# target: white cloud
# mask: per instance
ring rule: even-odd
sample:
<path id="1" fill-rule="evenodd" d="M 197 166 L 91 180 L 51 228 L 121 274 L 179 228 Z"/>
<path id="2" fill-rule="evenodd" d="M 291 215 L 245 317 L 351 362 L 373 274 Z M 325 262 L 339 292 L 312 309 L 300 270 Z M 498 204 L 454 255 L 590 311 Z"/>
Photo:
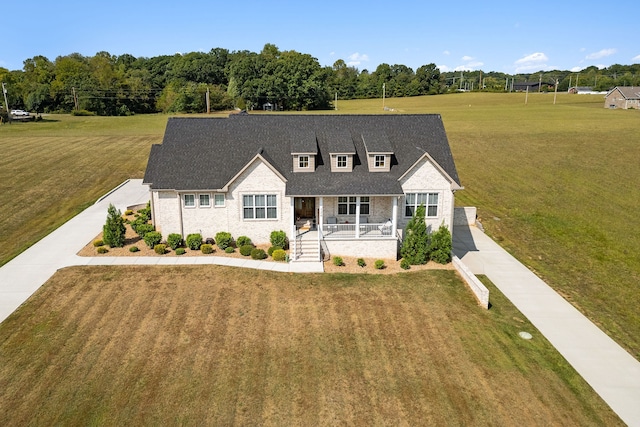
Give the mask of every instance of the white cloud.
<path id="1" fill-rule="evenodd" d="M 369 61 L 369 58 L 367 54 L 361 54 L 357 52 L 354 53 L 348 56 L 349 62 L 348 60 L 347 65 L 352 66 L 356 66 L 360 65 L 363 61 Z"/>
<path id="2" fill-rule="evenodd" d="M 614 48 L 610 48 L 608 49 L 603 49 L 597 52 L 592 53 L 587 55 L 586 58 L 590 60 L 603 58 L 615 54 L 618 50 Z"/>
<path id="3" fill-rule="evenodd" d="M 448 56 L 449 54 L 450 56 L 450 52 L 447 50 L 446 50 L 442 52 L 443 54 Z"/>
<path id="4" fill-rule="evenodd" d="M 634 57 L 633 56 L 632 61 L 640 61 L 640 55 L 638 55 Z"/>
<path id="5" fill-rule="evenodd" d="M 573 72 L 579 72 L 583 70 L 585 68 L 583 67 L 578 66 L 571 68 L 570 71 Z"/>
<path id="6" fill-rule="evenodd" d="M 466 55 L 461 58 L 463 62 L 464 61 L 470 61 L 474 59 L 475 58 Z"/>
<path id="7" fill-rule="evenodd" d="M 536 52 L 528 55 L 515 61 L 516 66 L 515 70 L 517 73 L 529 71 L 537 71 L 543 69 L 547 67 L 546 62 L 548 58 L 544 53 L 540 52 Z"/>
<path id="8" fill-rule="evenodd" d="M 440 71 L 441 72 L 447 72 L 451 71 L 451 68 L 446 65 L 437 65 L 437 67 Z"/>

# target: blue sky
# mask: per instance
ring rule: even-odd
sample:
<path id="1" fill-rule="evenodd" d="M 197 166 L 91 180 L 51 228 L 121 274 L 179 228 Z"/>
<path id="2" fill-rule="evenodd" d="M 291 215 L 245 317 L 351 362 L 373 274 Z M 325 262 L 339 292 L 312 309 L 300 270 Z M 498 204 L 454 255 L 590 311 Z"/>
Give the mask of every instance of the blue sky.
<path id="1" fill-rule="evenodd" d="M 76 52 L 90 57 L 103 50 L 115 55 L 127 53 L 137 57 L 201 51 L 206 52 L 215 47 L 259 52 L 266 43 L 275 44 L 281 51 L 290 50 L 311 54 L 323 65 L 332 65 L 338 58 L 360 69 L 374 70 L 380 63 L 403 64 L 414 69 L 433 62 L 443 71 L 468 70 L 498 71 L 513 74 L 556 69 L 577 71 L 591 65 L 602 67 L 611 65 L 640 63 L 640 37 L 635 23 L 627 17 L 637 14 L 637 0 L 619 0 L 610 5 L 588 0 L 579 2 L 542 0 L 529 2 L 507 1 L 405 1 L 285 1 L 271 0 L 210 1 L 193 0 L 181 2 L 158 0 L 152 2 L 131 0 L 83 1 L 59 0 L 55 1 L 27 0 L 3 12 L 3 42 L 0 46 L 0 66 L 11 70 L 22 69 L 24 60 L 41 54 L 53 61 L 56 57 Z"/>

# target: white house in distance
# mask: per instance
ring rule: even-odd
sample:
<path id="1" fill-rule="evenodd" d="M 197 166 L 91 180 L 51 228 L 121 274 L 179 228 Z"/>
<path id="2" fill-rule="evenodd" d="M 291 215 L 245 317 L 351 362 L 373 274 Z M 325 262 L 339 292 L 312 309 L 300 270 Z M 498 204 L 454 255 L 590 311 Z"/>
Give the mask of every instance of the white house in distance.
<path id="1" fill-rule="evenodd" d="M 152 146 L 144 180 L 150 187 L 153 224 L 163 235 L 201 233 L 206 239 L 221 231 L 230 232 L 234 238 L 244 235 L 250 237 L 254 243 L 268 243 L 272 230 L 284 230 L 290 239 L 292 261 L 313 260 L 330 255 L 387 258 L 396 258 L 404 229 L 419 204 L 426 206 L 428 228 L 437 229 L 442 223 L 453 230 L 454 191 L 462 189 L 440 115 L 273 115 L 240 113 L 224 118 L 169 118 L 162 145 Z"/>

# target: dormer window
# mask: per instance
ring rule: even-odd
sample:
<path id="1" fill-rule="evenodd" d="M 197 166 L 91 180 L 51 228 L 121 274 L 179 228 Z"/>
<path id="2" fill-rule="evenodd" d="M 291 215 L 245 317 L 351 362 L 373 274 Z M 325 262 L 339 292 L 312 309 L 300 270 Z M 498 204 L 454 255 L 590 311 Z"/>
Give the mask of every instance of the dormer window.
<path id="1" fill-rule="evenodd" d="M 309 166 L 309 156 L 305 155 L 302 155 L 298 157 L 299 163 L 299 168 L 304 169 L 308 168 Z"/>
<path id="2" fill-rule="evenodd" d="M 375 155 L 374 162 L 374 167 L 377 168 L 385 168 L 386 163 L 385 160 L 386 156 L 384 155 Z"/>
<path id="3" fill-rule="evenodd" d="M 336 156 L 336 167 L 339 168 L 346 168 L 347 166 L 347 156 L 345 155 L 340 155 Z"/>
<path id="4" fill-rule="evenodd" d="M 370 172 L 389 172 L 391 167 L 391 162 L 393 154 L 393 148 L 387 136 L 384 132 L 367 132 L 362 134 L 362 139 L 364 143 L 367 156 L 367 163 Z"/>

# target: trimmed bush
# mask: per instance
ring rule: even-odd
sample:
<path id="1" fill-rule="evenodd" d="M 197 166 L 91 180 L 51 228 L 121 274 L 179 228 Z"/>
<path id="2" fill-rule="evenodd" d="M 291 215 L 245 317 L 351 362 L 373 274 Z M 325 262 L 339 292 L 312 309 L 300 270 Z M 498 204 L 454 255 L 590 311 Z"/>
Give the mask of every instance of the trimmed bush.
<path id="1" fill-rule="evenodd" d="M 250 256 L 253 250 L 254 249 L 255 249 L 253 245 L 243 245 L 245 246 L 240 246 L 239 252 L 240 250 L 241 255 L 246 256 Z"/>
<path id="2" fill-rule="evenodd" d="M 104 254 L 110 251 L 105 246 L 101 246 L 97 248 L 97 253 L 100 254 Z"/>
<path id="3" fill-rule="evenodd" d="M 189 249 L 194 250 L 199 250 L 202 244 L 202 237 L 200 233 L 192 233 L 187 236 L 186 240 L 186 244 Z"/>
<path id="4" fill-rule="evenodd" d="M 145 208 L 139 209 L 137 212 L 139 217 L 143 219 L 145 223 L 146 222 L 150 220 L 151 220 L 151 212 L 150 201 L 148 201 Z"/>
<path id="5" fill-rule="evenodd" d="M 97 239 L 93 241 L 93 246 L 96 247 L 103 246 L 104 244 L 103 240 L 99 239 Z"/>
<path id="6" fill-rule="evenodd" d="M 254 248 L 251 252 L 251 258 L 255 260 L 261 260 L 267 258 L 267 256 L 266 252 L 262 249 L 258 248 Z"/>
<path id="7" fill-rule="evenodd" d="M 153 248 L 162 241 L 162 237 L 161 233 L 154 231 L 146 233 L 143 239 L 146 244 L 147 244 L 149 248 Z"/>
<path id="8" fill-rule="evenodd" d="M 413 217 L 406 226 L 406 236 L 403 242 L 401 250 L 401 256 L 405 259 L 412 265 L 424 264 L 428 261 L 429 249 L 429 238 L 426 227 L 425 218 L 426 209 L 424 205 L 420 205 L 416 210 Z"/>
<path id="9" fill-rule="evenodd" d="M 364 259 L 362 258 L 358 258 L 357 261 L 358 266 L 363 267 L 367 266 L 366 265 L 366 263 Z"/>
<path id="10" fill-rule="evenodd" d="M 180 234 L 174 233 L 172 233 L 168 235 L 167 239 L 167 243 L 170 248 L 174 250 L 181 246 L 183 242 L 182 237 Z"/>
<path id="11" fill-rule="evenodd" d="M 288 240 L 285 232 L 281 230 L 277 231 L 272 231 L 270 235 L 270 241 L 272 246 L 279 247 L 283 249 L 287 249 L 288 247 Z"/>
<path id="12" fill-rule="evenodd" d="M 127 216 L 133 215 L 133 210 L 129 209 L 127 209 L 124 214 Z"/>
<path id="13" fill-rule="evenodd" d="M 110 204 L 108 208 L 108 213 L 106 222 L 103 228 L 103 240 L 105 244 L 111 247 L 124 247 L 126 228 L 120 211 L 116 209 L 114 205 Z"/>
<path id="14" fill-rule="evenodd" d="M 155 229 L 153 225 L 145 222 L 145 223 L 140 222 L 140 221 L 139 217 L 138 219 L 131 223 L 132 229 L 138 234 L 140 238 L 144 239 L 144 238 L 147 233 L 155 231 Z"/>
<path id="15" fill-rule="evenodd" d="M 411 268 L 411 264 L 404 258 L 403 258 L 400 263 L 400 267 L 405 270 L 407 270 Z"/>
<path id="16" fill-rule="evenodd" d="M 236 239 L 236 243 L 238 247 L 239 247 L 247 245 L 252 245 L 252 242 L 250 238 L 246 236 L 241 236 Z"/>
<path id="17" fill-rule="evenodd" d="M 129 248 L 129 251 L 133 253 L 140 251 L 138 250 L 140 249 L 136 246 L 133 246 Z"/>
<path id="18" fill-rule="evenodd" d="M 384 261 L 385 260 L 376 260 L 374 266 L 375 264 L 375 268 L 381 270 L 379 269 L 384 269 L 386 267 Z"/>
<path id="19" fill-rule="evenodd" d="M 229 246 L 225 249 L 225 253 L 229 253 L 227 254 L 233 253 L 235 252 L 235 248 L 231 246 Z"/>
<path id="20" fill-rule="evenodd" d="M 162 244 L 156 244 L 153 249 L 155 253 L 162 255 L 166 253 L 166 245 Z"/>
<path id="21" fill-rule="evenodd" d="M 272 257 L 274 261 L 285 261 L 287 255 L 284 249 L 275 249 L 272 253 Z"/>
<path id="22" fill-rule="evenodd" d="M 182 255 L 186 253 L 186 252 L 185 248 L 178 248 L 175 250 L 175 254 L 178 255 Z"/>
<path id="23" fill-rule="evenodd" d="M 202 244 L 200 249 L 203 254 L 210 254 L 214 252 L 213 246 L 210 244 L 205 244 L 207 243 L 203 244 Z"/>
<path id="24" fill-rule="evenodd" d="M 338 256 L 334 256 L 332 259 L 333 264 L 336 266 L 344 266 L 344 263 L 342 258 Z"/>
<path id="25" fill-rule="evenodd" d="M 452 241 L 451 233 L 445 225 L 441 225 L 437 231 L 431 234 L 431 239 L 429 249 L 430 250 L 429 259 L 441 264 L 446 264 L 451 261 Z"/>
<path id="26" fill-rule="evenodd" d="M 227 232 L 221 231 L 222 232 L 218 232 L 215 236 L 215 240 L 217 245 L 221 250 L 225 250 L 227 247 L 231 246 L 233 240 L 231 234 Z"/>
<path id="27" fill-rule="evenodd" d="M 281 247 L 276 246 L 272 246 L 268 248 L 267 252 L 269 256 L 273 256 L 272 255 L 274 251 L 280 249 L 284 249 Z"/>

